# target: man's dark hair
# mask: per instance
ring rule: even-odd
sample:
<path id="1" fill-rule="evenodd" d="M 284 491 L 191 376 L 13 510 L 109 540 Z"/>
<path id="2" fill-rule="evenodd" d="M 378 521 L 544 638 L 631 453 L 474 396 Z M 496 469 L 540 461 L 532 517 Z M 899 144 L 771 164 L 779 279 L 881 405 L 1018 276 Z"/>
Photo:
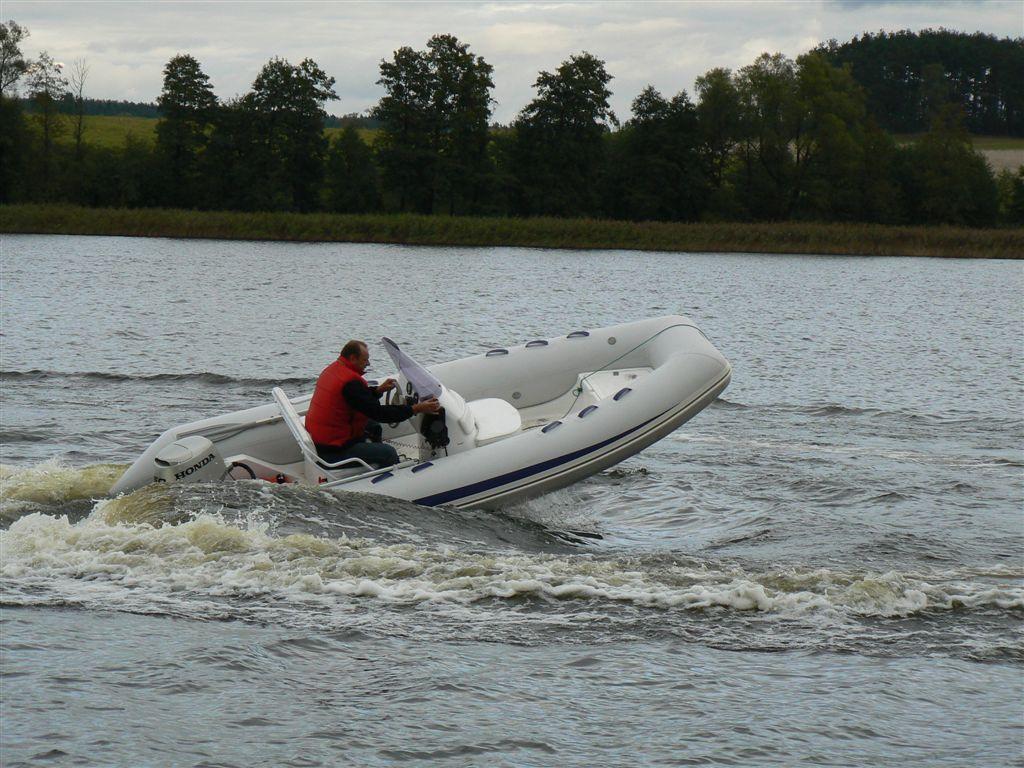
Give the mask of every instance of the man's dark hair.
<path id="1" fill-rule="evenodd" d="M 349 358 L 360 355 L 367 346 L 364 341 L 354 340 L 349 340 L 342 349 L 340 355 L 345 358 Z"/>

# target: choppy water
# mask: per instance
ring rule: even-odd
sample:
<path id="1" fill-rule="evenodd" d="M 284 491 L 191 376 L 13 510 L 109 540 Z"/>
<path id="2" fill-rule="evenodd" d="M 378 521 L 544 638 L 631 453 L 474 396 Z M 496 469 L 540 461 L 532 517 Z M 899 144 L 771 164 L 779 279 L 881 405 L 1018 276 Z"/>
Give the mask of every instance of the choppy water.
<path id="1" fill-rule="evenodd" d="M 0 584 L 3 589 L 0 756 L 4 765 L 893 765 L 1024 765 L 1024 308 L 1024 268 L 1007 262 L 237 243 L 133 239 L 5 236 L 2 243 Z M 272 385 L 301 393 L 346 338 L 391 336 L 433 363 L 498 345 L 671 312 L 691 315 L 735 366 L 723 398 L 676 433 L 623 464 L 576 486 L 498 513 L 421 508 L 401 501 L 260 484 L 148 488 L 114 500 L 105 493 L 126 465 L 167 425 L 267 401 Z"/>

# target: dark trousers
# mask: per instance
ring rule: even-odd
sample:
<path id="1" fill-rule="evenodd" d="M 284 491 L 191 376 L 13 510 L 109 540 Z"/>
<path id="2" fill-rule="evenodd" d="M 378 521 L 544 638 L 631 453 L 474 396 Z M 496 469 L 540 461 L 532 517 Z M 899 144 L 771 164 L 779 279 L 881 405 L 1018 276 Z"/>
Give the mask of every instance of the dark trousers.
<path id="1" fill-rule="evenodd" d="M 380 424 L 370 421 L 367 425 L 364 437 L 356 441 L 352 441 L 344 446 L 332 446 L 316 444 L 317 453 L 324 462 L 332 463 L 351 458 L 357 458 L 369 464 L 380 468 L 394 465 L 399 462 L 398 452 L 391 446 L 380 442 L 381 428 Z"/>

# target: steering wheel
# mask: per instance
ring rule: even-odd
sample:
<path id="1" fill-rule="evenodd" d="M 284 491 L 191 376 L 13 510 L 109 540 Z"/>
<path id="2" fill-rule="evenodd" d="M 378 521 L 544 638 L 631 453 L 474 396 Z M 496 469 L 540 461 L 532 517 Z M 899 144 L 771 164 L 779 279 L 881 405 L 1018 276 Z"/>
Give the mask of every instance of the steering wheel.
<path id="1" fill-rule="evenodd" d="M 398 405 L 403 404 L 401 401 L 403 396 L 400 389 L 397 385 L 395 388 L 385 393 L 385 405 Z M 389 423 L 388 426 L 393 429 L 397 428 L 400 422 L 396 422 L 392 423 Z"/>

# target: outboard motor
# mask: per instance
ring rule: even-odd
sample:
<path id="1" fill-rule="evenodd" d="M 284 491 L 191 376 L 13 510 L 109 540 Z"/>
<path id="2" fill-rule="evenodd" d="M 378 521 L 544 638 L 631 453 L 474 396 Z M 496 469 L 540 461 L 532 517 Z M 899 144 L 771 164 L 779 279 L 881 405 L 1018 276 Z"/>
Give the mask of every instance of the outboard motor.
<path id="1" fill-rule="evenodd" d="M 443 408 L 440 414 L 422 414 L 419 430 L 421 435 L 431 450 L 430 456 L 435 456 L 437 451 L 448 446 L 450 441 Z"/>
<path id="2" fill-rule="evenodd" d="M 221 480 L 228 470 L 223 459 L 213 442 L 200 434 L 180 439 L 162 449 L 154 458 L 154 482 L 215 482 Z"/>

